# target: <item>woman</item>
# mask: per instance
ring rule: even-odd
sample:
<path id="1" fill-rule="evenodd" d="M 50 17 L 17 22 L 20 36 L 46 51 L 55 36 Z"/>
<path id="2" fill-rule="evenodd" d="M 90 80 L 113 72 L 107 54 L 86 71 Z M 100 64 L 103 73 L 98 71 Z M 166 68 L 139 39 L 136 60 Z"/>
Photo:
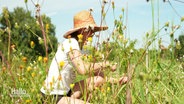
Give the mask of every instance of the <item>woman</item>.
<path id="1" fill-rule="evenodd" d="M 44 85 L 41 89 L 41 93 L 42 92 L 44 96 L 50 95 L 55 96 L 58 103 L 61 104 L 73 103 L 78 104 L 82 104 L 85 102 L 79 99 L 85 90 L 87 90 L 92 91 L 94 87 L 97 87 L 105 83 L 107 78 L 104 78 L 103 73 L 99 70 L 104 69 L 108 69 L 104 67 L 111 66 L 112 71 L 116 70 L 116 65 L 112 65 L 107 61 L 103 62 L 93 63 L 86 62 L 82 60 L 82 55 L 81 51 L 84 44 L 87 44 L 87 40 L 88 38 L 93 36 L 95 32 L 99 31 L 103 31 L 109 28 L 105 26 L 97 26 L 90 12 L 88 11 L 81 11 L 74 16 L 74 28 L 70 30 L 66 33 L 64 34 L 64 38 L 66 38 L 62 44 L 60 44 L 55 55 L 55 56 L 52 61 L 49 70 L 48 75 L 46 78 Z M 94 72 L 94 76 L 73 84 L 76 77 L 76 72 L 83 75 L 85 75 Z M 124 83 L 127 81 L 127 77 L 123 77 L 119 79 L 109 78 L 110 82 Z M 71 92 L 71 87 L 72 83 L 74 86 Z M 67 97 L 63 95 L 67 95 L 69 97 Z"/>

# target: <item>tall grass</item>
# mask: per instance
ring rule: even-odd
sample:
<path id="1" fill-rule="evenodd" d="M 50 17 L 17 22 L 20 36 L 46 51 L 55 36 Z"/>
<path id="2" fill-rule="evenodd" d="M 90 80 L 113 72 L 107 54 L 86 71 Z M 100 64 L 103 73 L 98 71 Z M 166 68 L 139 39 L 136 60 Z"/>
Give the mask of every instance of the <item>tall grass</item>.
<path id="1" fill-rule="evenodd" d="M 179 62 L 174 59 L 173 49 L 171 51 L 167 49 L 168 55 L 161 58 L 159 49 L 148 50 L 153 43 L 159 39 L 158 35 L 162 29 L 166 28 L 170 28 L 168 24 L 164 24 L 162 27 L 157 30 L 153 28 L 155 28 L 155 23 L 153 20 L 153 25 L 152 32 L 147 35 L 147 42 L 143 48 L 137 49 L 135 48 L 136 40 L 130 40 L 124 36 L 128 34 L 125 33 L 126 29 L 124 24 L 122 20 L 126 13 L 123 8 L 123 18 L 121 15 L 119 19 L 115 19 L 114 28 L 113 32 L 110 35 L 110 40 L 108 39 L 101 44 L 103 45 L 98 45 L 98 51 L 93 51 L 94 47 L 90 45 L 87 49 L 92 52 L 88 55 L 87 61 L 94 61 L 93 58 L 97 59 L 95 61 L 110 60 L 111 62 L 118 63 L 117 70 L 113 73 L 106 71 L 104 76 L 109 76 L 120 77 L 125 73 L 129 78 L 128 83 L 123 85 L 106 83 L 99 88 L 95 88 L 91 95 L 91 98 L 89 102 L 96 104 L 122 104 L 126 103 L 141 104 L 182 104 L 184 101 L 184 71 L 182 66 L 183 62 Z M 41 103 L 41 98 L 40 89 L 47 74 L 47 70 L 46 69 L 50 62 L 53 56 L 52 54 L 45 57 L 39 56 L 35 59 L 32 60 L 32 56 L 26 57 L 21 54 L 21 50 L 17 50 L 16 52 L 11 53 L 11 59 L 4 57 L 5 52 L 0 55 L 6 60 L 1 61 L 0 72 L 0 84 L 1 82 L 0 91 L 0 103 L 5 104 L 15 104 L 13 103 L 23 104 L 28 103 L 37 104 Z M 104 3 L 102 6 L 102 15 L 105 20 L 105 13 L 109 11 L 104 10 L 104 6 L 108 3 Z M 171 29 L 171 44 L 172 48 L 174 48 L 173 38 L 174 30 Z M 80 80 L 86 77 L 78 75 L 76 81 Z M 115 9 L 114 3 L 112 0 L 112 9 Z M 155 10 L 152 7 L 152 13 L 154 14 Z M 152 3 L 151 6 L 153 7 L 157 4 Z M 146 53 L 148 54 L 147 58 L 150 60 L 146 60 Z M 86 95 L 82 98 L 86 99 Z M 146 64 L 149 63 L 149 66 Z"/>

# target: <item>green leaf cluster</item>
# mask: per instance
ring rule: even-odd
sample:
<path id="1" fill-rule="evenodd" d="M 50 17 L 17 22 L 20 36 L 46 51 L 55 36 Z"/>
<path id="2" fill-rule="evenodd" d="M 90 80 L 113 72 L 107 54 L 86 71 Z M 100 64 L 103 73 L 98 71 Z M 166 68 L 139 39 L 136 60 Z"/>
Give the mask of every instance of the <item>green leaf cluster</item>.
<path id="1" fill-rule="evenodd" d="M 5 56 L 7 55 L 8 49 L 9 47 L 11 53 L 14 52 L 20 53 L 20 52 L 25 56 L 30 56 L 28 55 L 35 56 L 39 55 L 41 56 L 45 56 L 46 53 L 45 50 L 44 42 L 41 27 L 40 29 L 40 25 L 38 21 L 31 12 L 20 7 L 18 7 L 13 10 L 14 11 L 9 11 L 8 8 L 3 8 L 3 12 L 0 16 L 0 49 Z M 57 39 L 55 36 L 55 26 L 51 23 L 51 19 L 45 15 L 43 15 L 41 16 L 43 23 L 45 32 L 46 26 L 46 25 L 50 27 L 48 28 L 47 29 L 47 33 L 46 33 L 48 49 L 48 53 L 50 53 L 55 50 L 56 50 L 57 44 Z M 30 44 L 32 40 L 34 43 L 34 49 Z"/>

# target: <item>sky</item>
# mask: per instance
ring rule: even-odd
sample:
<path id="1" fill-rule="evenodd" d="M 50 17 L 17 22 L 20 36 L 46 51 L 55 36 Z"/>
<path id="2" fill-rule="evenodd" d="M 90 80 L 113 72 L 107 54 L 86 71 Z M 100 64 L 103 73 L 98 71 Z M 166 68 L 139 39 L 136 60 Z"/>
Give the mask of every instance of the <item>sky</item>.
<path id="1" fill-rule="evenodd" d="M 114 22 L 114 18 L 118 19 L 121 14 L 122 16 L 122 8 L 124 8 L 125 12 L 124 17 L 124 21 L 123 21 L 127 28 L 126 33 L 126 38 L 131 40 L 135 40 L 136 38 L 137 42 L 136 47 L 143 47 L 145 44 L 145 34 L 151 32 L 153 26 L 153 22 L 152 21 L 154 16 L 154 23 L 155 29 L 161 28 L 167 22 L 171 23 L 169 24 L 181 25 L 180 31 L 179 29 L 174 36 L 176 39 L 182 33 L 180 32 L 184 30 L 183 24 L 180 24 L 180 20 L 184 15 L 184 0 L 168 0 L 171 2 L 165 1 L 167 2 L 163 2 L 163 0 L 153 0 L 154 5 L 151 5 L 151 0 L 148 1 L 150 2 L 146 2 L 146 0 L 106 0 L 108 2 L 105 7 L 106 11 L 108 9 L 108 11 L 106 15 L 106 24 L 109 28 L 108 30 L 103 32 L 101 36 L 102 36 L 102 40 L 106 39 L 113 30 Z M 55 25 L 56 29 L 56 36 L 59 42 L 61 42 L 64 40 L 63 35 L 64 33 L 73 28 L 73 16 L 78 12 L 82 10 L 88 10 L 92 8 L 93 10 L 93 15 L 97 25 L 101 24 L 100 23 L 101 15 L 101 4 L 102 0 L 27 0 L 28 2 L 28 8 L 31 12 L 32 10 L 32 15 L 35 15 L 36 10 L 33 3 L 37 3 L 41 5 L 41 14 L 45 14 L 49 17 L 50 17 L 53 24 Z M 26 8 L 26 6 L 24 2 L 24 0 L 0 0 L 0 13 L 2 13 L 2 8 L 7 6 L 10 11 L 12 11 L 16 7 L 21 7 Z M 162 38 L 163 44 L 166 46 L 168 46 L 170 42 L 169 34 L 168 34 L 164 31 L 159 34 L 159 38 Z M 113 11 L 111 6 L 108 8 L 112 1 L 114 1 L 115 5 L 115 18 L 113 15 Z M 154 14 L 152 11 L 152 6 L 154 9 Z"/>

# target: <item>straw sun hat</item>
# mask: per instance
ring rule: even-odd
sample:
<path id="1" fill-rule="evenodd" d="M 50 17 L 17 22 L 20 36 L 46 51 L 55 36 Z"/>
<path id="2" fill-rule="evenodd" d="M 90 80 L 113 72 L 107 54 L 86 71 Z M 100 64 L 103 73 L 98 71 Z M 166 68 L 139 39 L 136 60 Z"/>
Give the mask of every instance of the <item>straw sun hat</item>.
<path id="1" fill-rule="evenodd" d="M 93 18 L 93 17 L 89 11 L 83 10 L 85 11 L 82 11 L 76 14 L 73 19 L 74 23 L 74 28 L 69 30 L 69 31 L 64 34 L 64 38 L 69 38 L 67 37 L 71 35 L 71 36 L 75 34 L 72 34 L 83 29 L 88 29 L 89 27 L 93 29 L 93 32 L 102 31 L 108 29 L 108 27 L 106 26 L 97 26 Z"/>

